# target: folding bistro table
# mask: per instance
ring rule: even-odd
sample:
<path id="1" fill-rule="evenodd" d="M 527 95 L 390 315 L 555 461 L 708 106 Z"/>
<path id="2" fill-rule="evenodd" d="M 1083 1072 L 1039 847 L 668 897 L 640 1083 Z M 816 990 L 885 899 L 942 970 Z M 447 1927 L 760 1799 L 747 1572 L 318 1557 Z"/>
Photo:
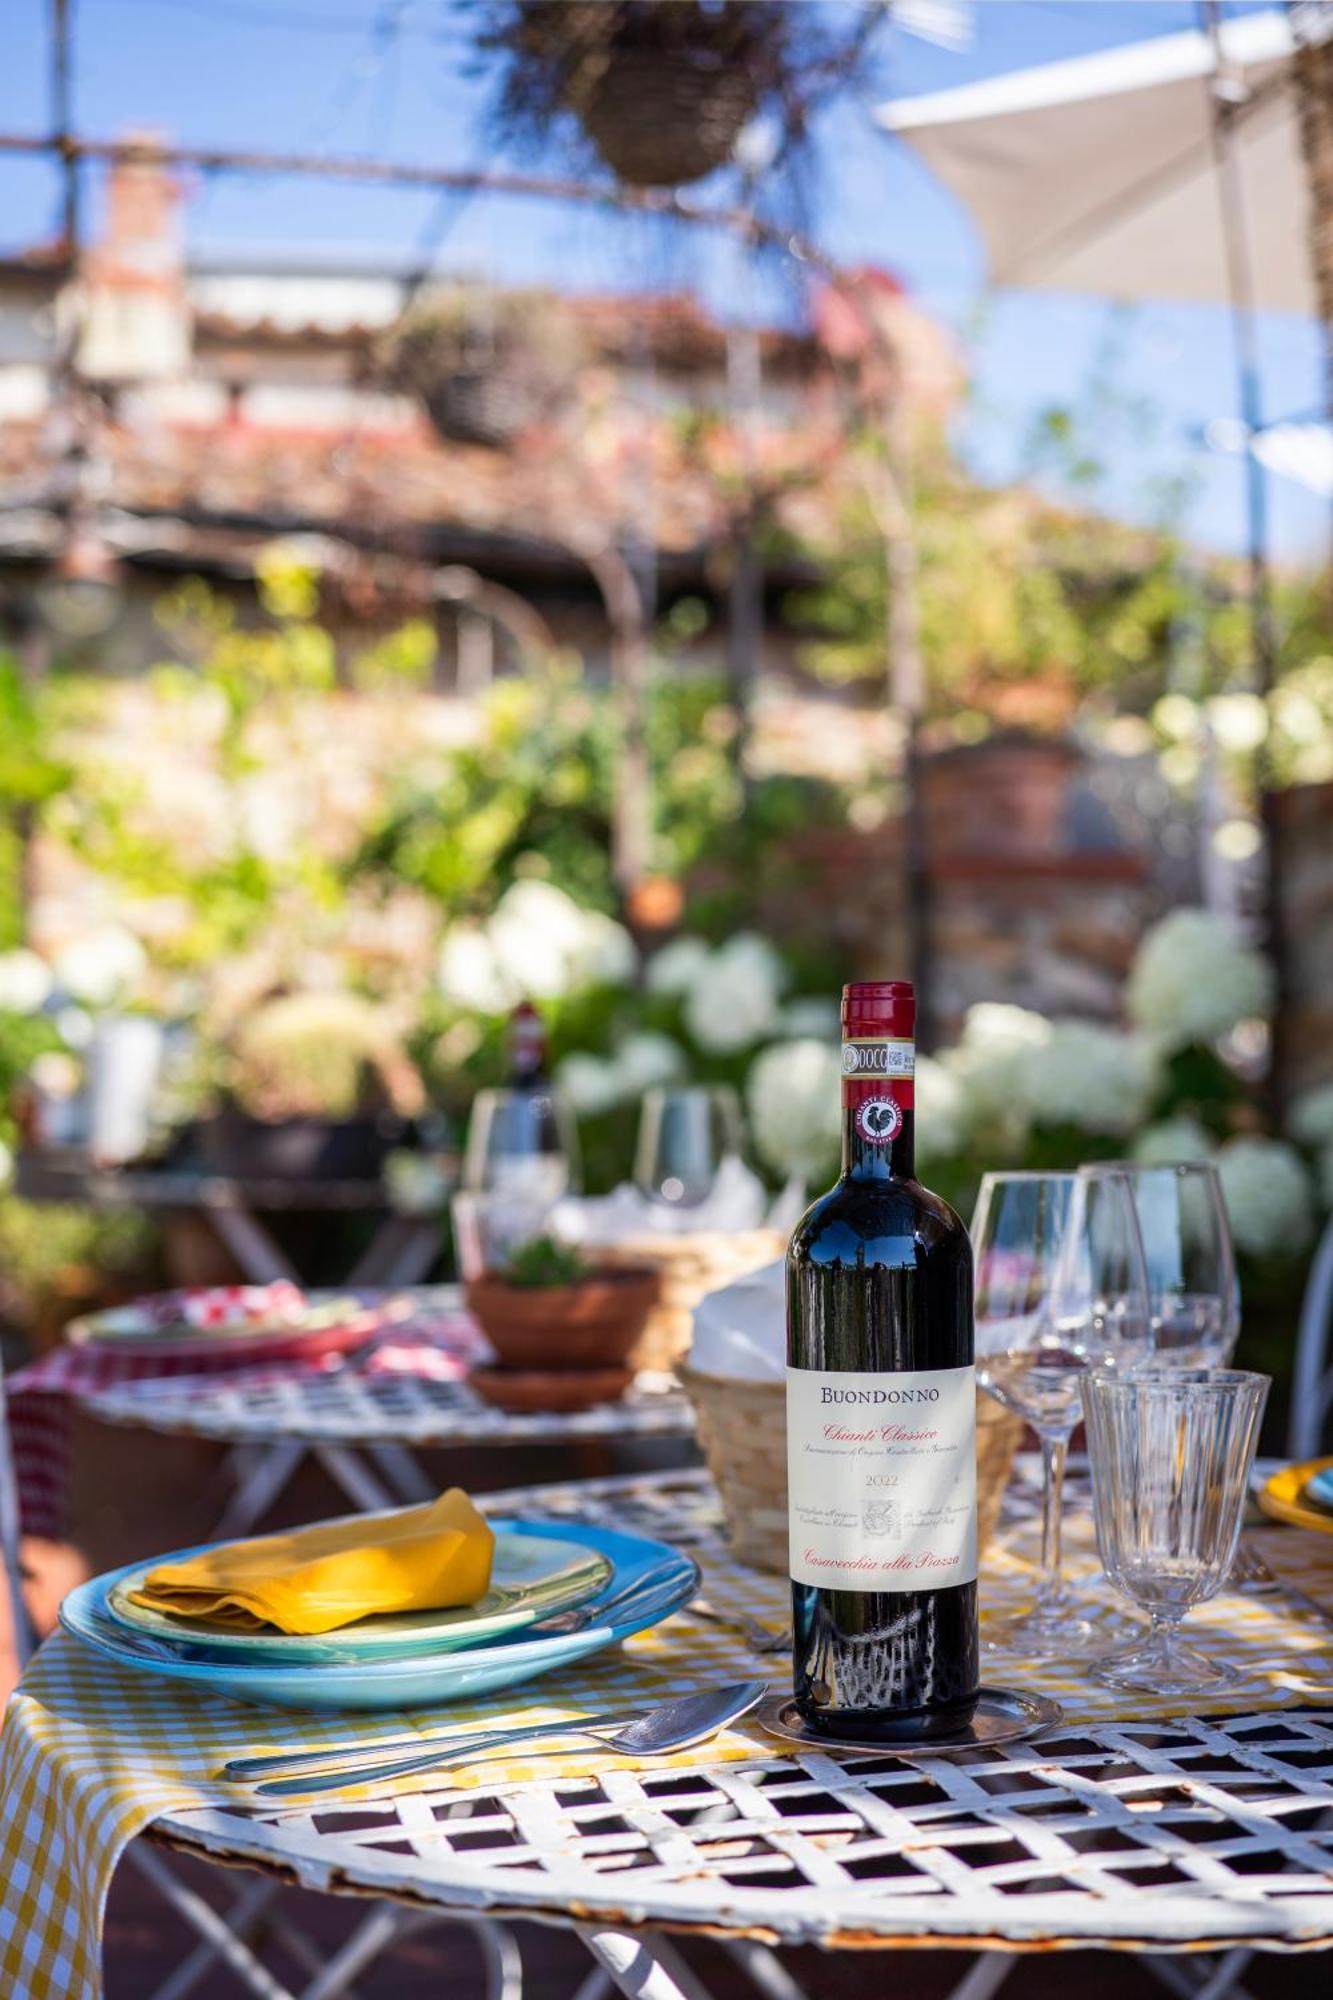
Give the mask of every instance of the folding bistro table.
<path id="1" fill-rule="evenodd" d="M 275 1801 L 208 1782 L 227 1756 L 361 1734 L 352 1717 L 308 1718 L 149 1693 L 65 1650 L 40 1658 L 8 1721 L 10 1768 L 34 1774 L 18 1801 L 69 1797 L 53 1779 L 76 1763 L 86 1787 L 101 1730 L 115 1728 L 113 1769 L 100 1773 L 106 1796 L 39 1811 L 65 1834 L 71 1812 L 147 1827 L 151 1844 L 134 1849 L 204 1936 L 198 1953 L 221 1952 L 252 1991 L 280 2000 L 288 1995 L 251 1946 L 249 1908 L 271 1904 L 275 1881 L 376 1899 L 347 1944 L 299 1990 L 306 2000 L 332 2000 L 397 1936 L 431 1922 L 463 1922 L 481 1939 L 494 2000 L 517 1996 L 522 1968 L 509 1924 L 517 1918 L 574 1929 L 596 1961 L 581 1998 L 614 1989 L 642 2000 L 706 2000 L 704 1985 L 674 1939 L 694 1933 L 718 1938 L 770 2000 L 802 2000 L 802 1989 L 775 1947 L 804 1944 L 838 1951 L 947 1945 L 976 1954 L 956 1993 L 985 2000 L 1023 1951 L 1095 1946 L 1139 1952 L 1174 1992 L 1219 1997 L 1234 1985 L 1250 1952 L 1320 1950 L 1333 1944 L 1333 1631 L 1279 1597 L 1235 1591 L 1202 1610 L 1199 1638 L 1226 1653 L 1243 1675 L 1229 1712 L 1180 1716 L 1150 1697 L 1122 1705 L 1069 1668 L 1033 1668 L 1032 1683 L 1064 1700 L 1067 1718 L 1035 1740 L 953 1756 L 836 1755 L 784 1745 L 748 1721 L 712 1745 L 662 1764 L 530 1754 L 524 1766 L 473 1758 L 373 1793 Z M 783 1619 L 783 1583 L 740 1567 L 721 1542 L 716 1500 L 703 1474 L 681 1473 L 487 1495 L 487 1508 L 667 1535 L 700 1563 L 711 1616 L 694 1606 L 626 1648 L 517 1691 L 510 1713 L 614 1707 L 767 1672 L 780 1684 L 786 1667 L 754 1649 L 743 1618 Z M 25 1899 L 72 1964 L 95 1948 L 96 1885 L 85 1879 L 76 1895 L 38 1858 Z M 155 1852 L 162 1845 L 259 1871 L 225 1919 L 189 1896 Z M 1003 1547 L 987 1558 L 987 1601 L 1006 1609 L 1031 1586 L 1022 1562 Z M 1306 1584 L 1326 1587 L 1333 1548 L 1314 1550 Z M 1074 1523 L 1074 1568 L 1091 1573 L 1085 1523 Z M 478 1719 L 454 1709 L 422 1719 L 427 1730 Z M 1104 1589 L 1091 1595 L 1097 1615 L 1119 1615 Z M 398 1736 L 407 1718 L 392 1715 L 379 1726 Z M 45 1851 L 17 1825 L 25 1854 Z"/>
<path id="2" fill-rule="evenodd" d="M 140 1208 L 159 1214 L 193 1214 L 203 1219 L 237 1264 L 246 1282 L 264 1284 L 279 1279 L 300 1280 L 300 1275 L 274 1237 L 264 1218 L 297 1212 L 327 1213 L 330 1217 L 368 1215 L 379 1218 L 370 1240 L 342 1283 L 351 1288 L 409 1286 L 423 1281 L 439 1255 L 442 1225 L 439 1213 L 402 1213 L 392 1209 L 381 1180 L 237 1179 L 200 1169 L 100 1167 L 78 1151 L 21 1152 L 16 1163 L 16 1193 L 32 1202 L 71 1203 L 102 1209 Z"/>
<path id="3" fill-rule="evenodd" d="M 261 1519 L 307 1455 L 319 1461 L 354 1507 L 371 1510 L 435 1497 L 437 1488 L 414 1456 L 413 1447 L 514 1447 L 693 1436 L 694 1420 L 690 1401 L 669 1376 L 641 1376 L 622 1399 L 574 1413 L 509 1413 L 488 1405 L 464 1380 L 436 1380 L 407 1370 L 375 1372 L 345 1366 L 320 1375 L 280 1365 L 222 1375 L 167 1377 L 124 1383 L 77 1397 L 80 1409 L 106 1423 L 230 1443 L 237 1452 L 237 1484 L 215 1534 L 220 1538 L 245 1533 Z M 432 1288 L 431 1298 L 449 1299 L 448 1288 Z"/>

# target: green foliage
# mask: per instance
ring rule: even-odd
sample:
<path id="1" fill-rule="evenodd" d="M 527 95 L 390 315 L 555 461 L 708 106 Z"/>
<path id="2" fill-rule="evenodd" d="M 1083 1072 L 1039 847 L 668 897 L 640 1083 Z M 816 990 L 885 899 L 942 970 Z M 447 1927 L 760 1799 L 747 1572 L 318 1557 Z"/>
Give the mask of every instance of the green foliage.
<path id="1" fill-rule="evenodd" d="M 32 685 L 12 656 L 0 654 L 0 950 L 19 943 L 24 933 L 20 898 L 24 838 L 39 811 L 68 787 L 72 778 L 69 766 L 52 754 L 49 744 L 48 698 L 45 684 Z"/>
<path id="2" fill-rule="evenodd" d="M 930 703 L 937 712 L 950 712 L 960 701 L 986 708 L 1007 685 L 1038 682 L 1072 700 L 1104 688 L 1161 690 L 1172 630 L 1188 599 L 1173 541 L 1049 507 L 1024 491 L 989 491 L 969 483 L 946 457 L 938 455 L 924 468 L 912 495 L 919 573 L 919 616 Z M 828 581 L 814 591 L 792 594 L 787 611 L 812 634 L 802 650 L 807 666 L 833 684 L 885 680 L 888 585 L 884 545 L 867 502 L 850 511 L 836 548 L 820 552 Z"/>
<path id="3" fill-rule="evenodd" d="M 617 900 L 609 862 L 617 737 L 612 695 L 585 687 L 570 668 L 557 668 L 540 681 L 503 682 L 486 698 L 484 730 L 475 744 L 456 750 L 430 784 L 407 783 L 372 827 L 348 871 L 351 879 L 408 881 L 431 895 L 451 918 L 483 914 L 538 855 L 544 875 L 586 907 L 611 912 Z M 780 821 L 800 818 L 789 780 L 765 780 L 746 809 L 731 747 L 738 723 L 715 677 L 672 678 L 659 671 L 651 689 L 647 735 L 653 787 L 655 868 L 683 878 L 705 860 L 746 868 L 756 847 Z"/>
<path id="4" fill-rule="evenodd" d="M 503 1275 L 510 1284 L 523 1288 L 542 1289 L 575 1285 L 588 1275 L 588 1266 L 577 1249 L 558 1242 L 550 1236 L 540 1236 L 518 1246 L 510 1254 L 505 1264 Z"/>
<path id="5" fill-rule="evenodd" d="M 29 1323 L 52 1303 L 77 1294 L 83 1303 L 99 1293 L 142 1282 L 146 1288 L 154 1283 L 158 1233 L 150 1218 L 138 1210 L 98 1211 L 82 1207 L 29 1203 L 9 1194 L 0 1196 L 0 1303 Z"/>
<path id="6" fill-rule="evenodd" d="M 390 1105 L 406 1116 L 421 1109 L 421 1093 L 415 1070 L 401 1045 L 394 1022 L 385 1010 L 353 993 L 334 992 L 286 994 L 253 1011 L 238 1027 L 223 1072 L 234 1100 L 251 1116 L 271 1120 L 306 1118 L 346 1119 Z"/>

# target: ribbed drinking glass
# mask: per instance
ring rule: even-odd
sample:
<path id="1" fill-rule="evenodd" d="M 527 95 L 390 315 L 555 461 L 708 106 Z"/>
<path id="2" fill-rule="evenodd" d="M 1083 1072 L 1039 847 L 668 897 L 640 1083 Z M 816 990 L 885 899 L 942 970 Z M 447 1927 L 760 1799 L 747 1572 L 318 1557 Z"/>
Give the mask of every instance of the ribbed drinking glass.
<path id="1" fill-rule="evenodd" d="M 1092 1678 L 1115 1688 L 1165 1695 L 1205 1693 L 1239 1678 L 1231 1667 L 1185 1644 L 1178 1629 L 1188 1610 L 1216 1594 L 1232 1568 L 1270 1378 L 1241 1371 L 1143 1367 L 1127 1375 L 1090 1372 L 1081 1384 L 1093 1486 L 1095 1527 L 1105 1573 L 1150 1619 L 1150 1630 L 1140 1641 L 1097 1662 Z"/>

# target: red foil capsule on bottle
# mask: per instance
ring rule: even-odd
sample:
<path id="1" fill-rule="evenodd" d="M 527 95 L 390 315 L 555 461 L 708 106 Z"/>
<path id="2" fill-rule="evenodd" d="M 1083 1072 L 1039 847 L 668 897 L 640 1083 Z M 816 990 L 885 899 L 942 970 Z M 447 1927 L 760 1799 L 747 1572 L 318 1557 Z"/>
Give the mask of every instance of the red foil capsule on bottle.
<path id="1" fill-rule="evenodd" d="M 844 1108 L 854 1108 L 874 1098 L 890 1097 L 904 1113 L 914 1109 L 915 997 L 913 984 L 905 981 L 860 981 L 844 986 L 842 1000 L 842 1101 Z"/>

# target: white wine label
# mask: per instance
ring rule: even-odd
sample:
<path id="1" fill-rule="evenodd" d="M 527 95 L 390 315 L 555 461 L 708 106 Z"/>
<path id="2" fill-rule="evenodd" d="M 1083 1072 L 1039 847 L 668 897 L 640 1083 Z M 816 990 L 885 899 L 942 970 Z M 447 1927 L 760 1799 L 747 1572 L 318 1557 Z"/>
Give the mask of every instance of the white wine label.
<path id="1" fill-rule="evenodd" d="M 911 1038 L 874 1037 L 844 1039 L 842 1046 L 842 1074 L 846 1077 L 895 1078 L 910 1079 L 914 1076 L 915 1044 Z"/>
<path id="2" fill-rule="evenodd" d="M 787 1369 L 787 1419 L 791 1577 L 799 1583 L 866 1591 L 918 1591 L 964 1584 L 976 1579 L 975 1370 L 970 1367 L 943 1370 L 869 1373 Z"/>

